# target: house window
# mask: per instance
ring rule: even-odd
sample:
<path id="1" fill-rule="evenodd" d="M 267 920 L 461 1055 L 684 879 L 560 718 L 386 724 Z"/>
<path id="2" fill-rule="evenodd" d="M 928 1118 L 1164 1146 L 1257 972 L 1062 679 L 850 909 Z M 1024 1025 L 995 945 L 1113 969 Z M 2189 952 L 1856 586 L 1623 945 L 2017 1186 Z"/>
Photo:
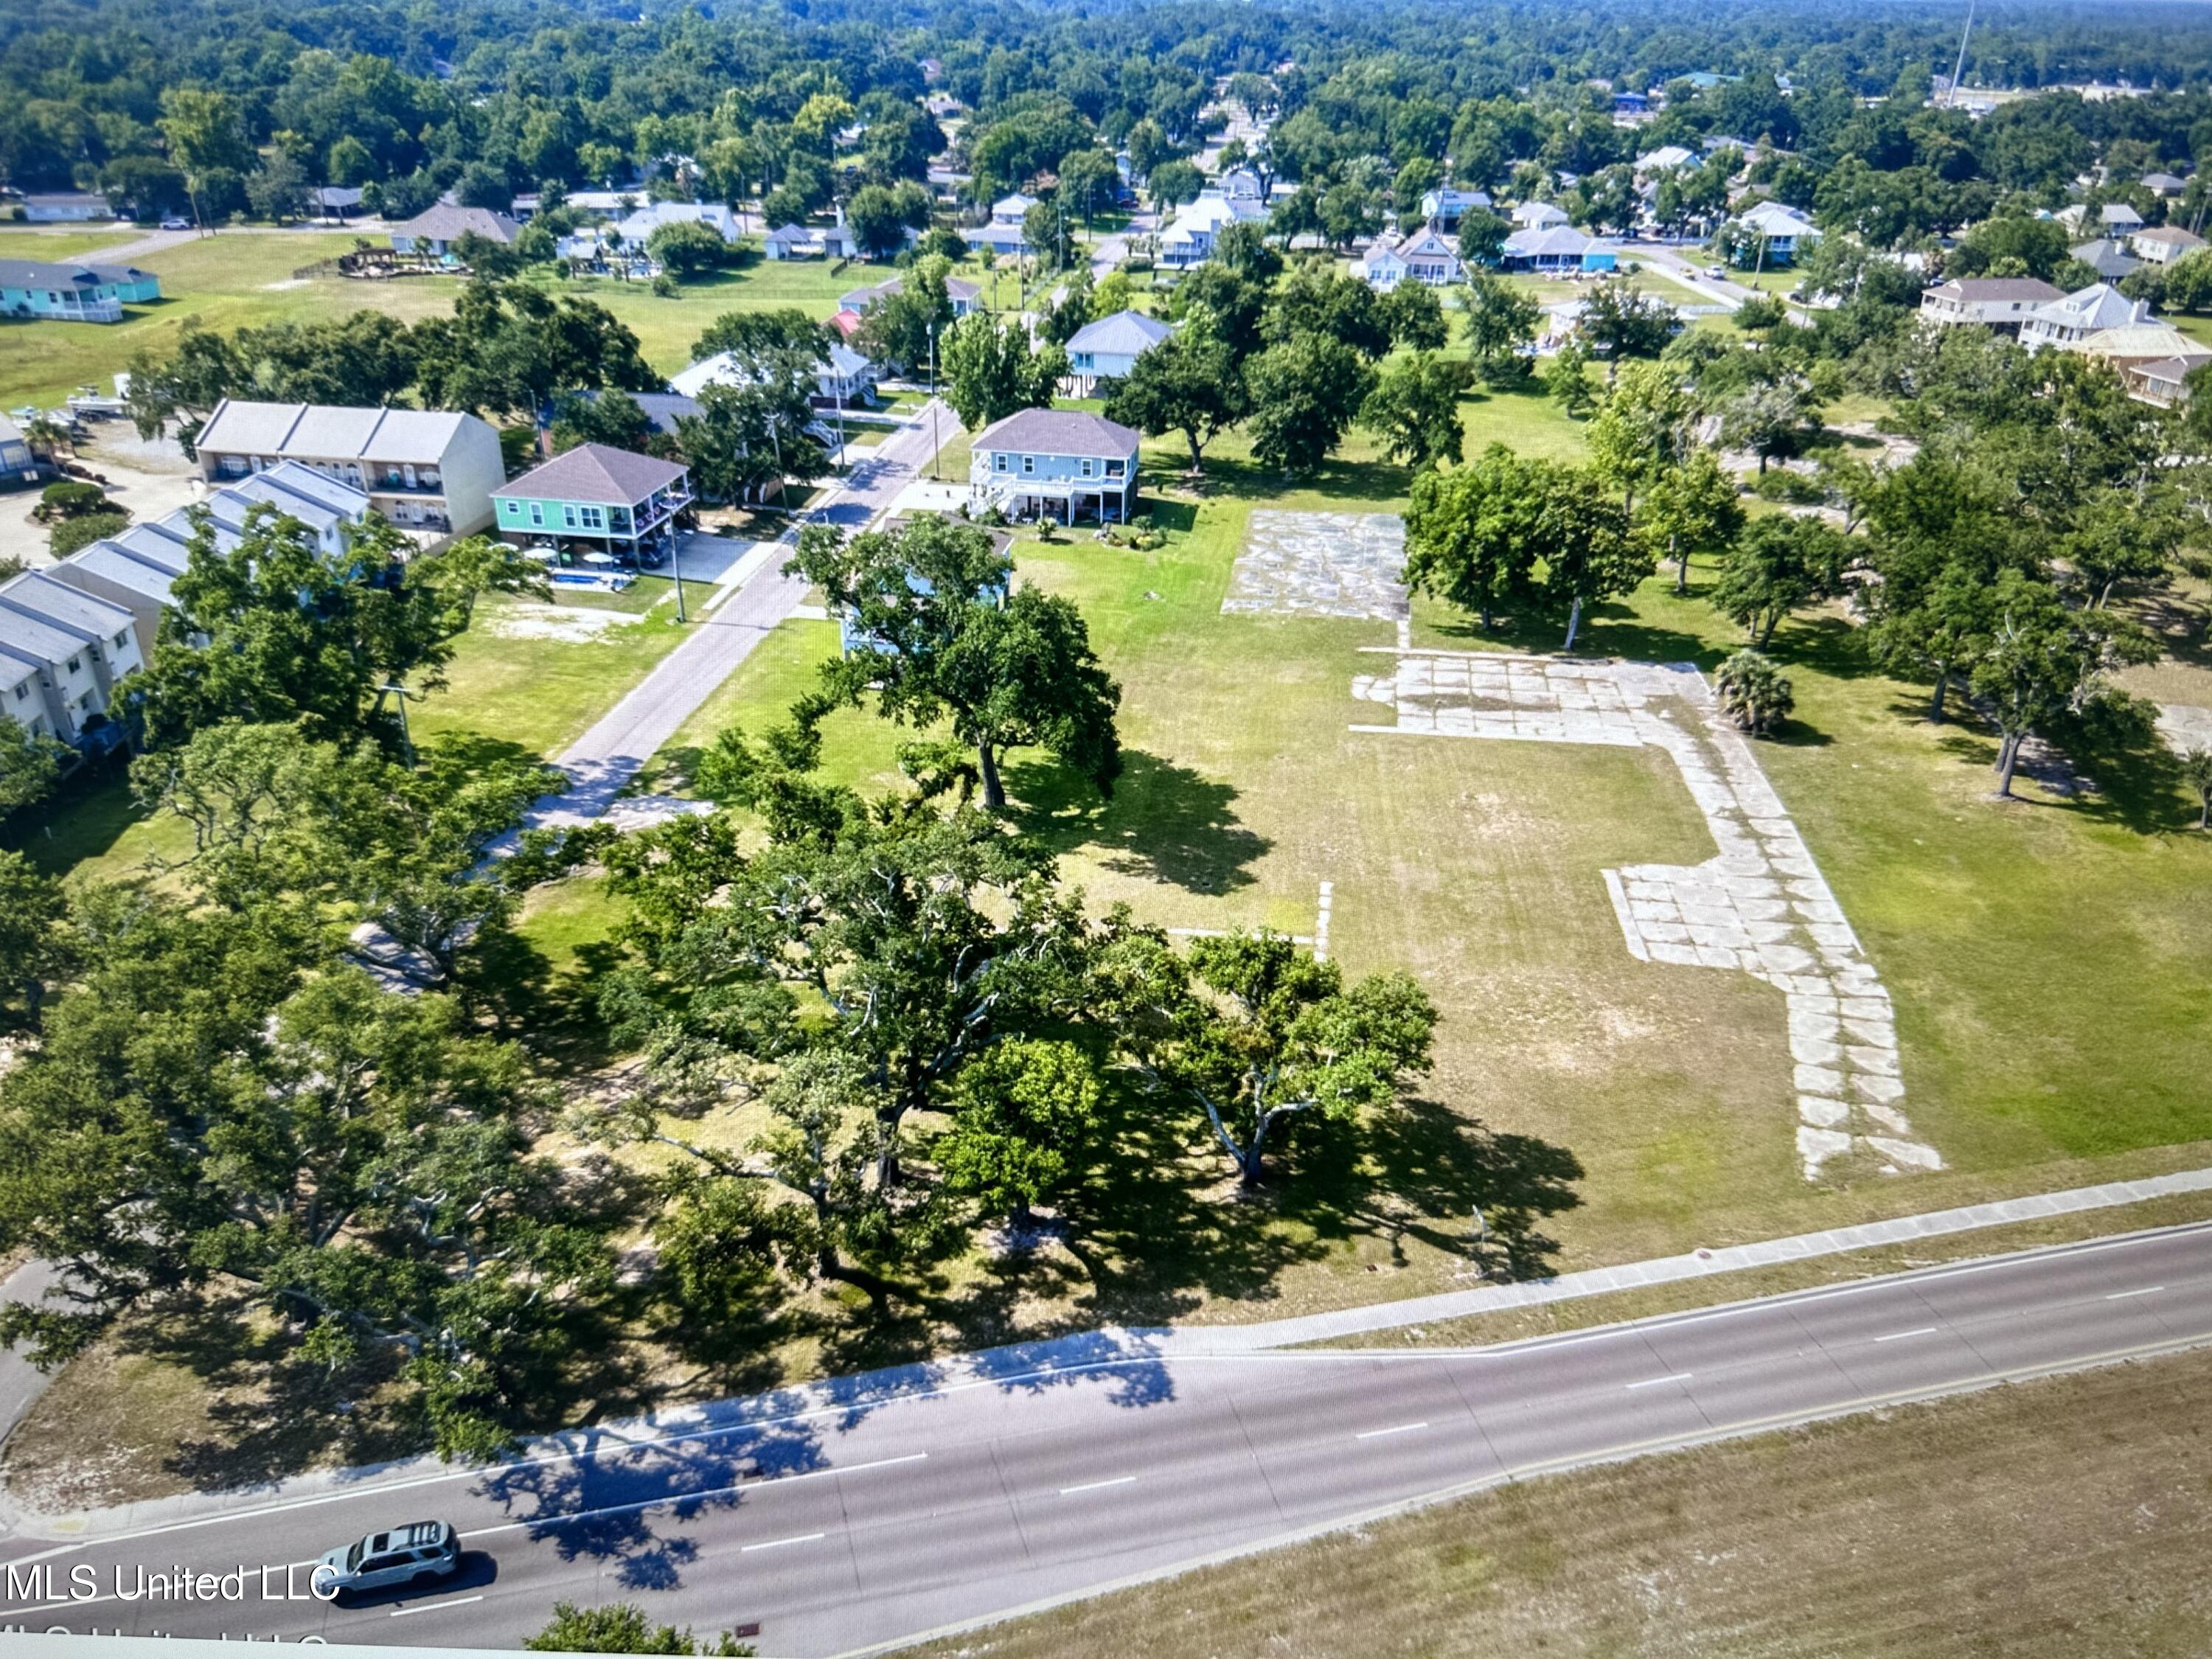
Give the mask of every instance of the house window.
<path id="1" fill-rule="evenodd" d="M 1080 462 L 1080 476 L 1087 478 L 1094 476 L 1094 460 L 1090 458 L 1083 458 Z"/>
<path id="2" fill-rule="evenodd" d="M 76 657 L 71 657 L 66 664 L 66 672 L 72 674 L 77 673 L 80 668 L 80 659 Z"/>
<path id="3" fill-rule="evenodd" d="M 27 698 L 28 691 L 28 682 L 18 683 L 15 689 L 14 695 L 16 701 L 21 702 Z"/>
<path id="4" fill-rule="evenodd" d="M 542 503 L 533 501 L 529 505 L 530 523 L 534 526 L 542 526 L 544 523 L 544 510 Z"/>
<path id="5" fill-rule="evenodd" d="M 595 506 L 585 506 L 580 508 L 583 527 L 592 529 L 604 528 L 605 516 L 601 507 Z"/>
<path id="6" fill-rule="evenodd" d="M 574 528 L 577 523 L 576 510 L 574 505 L 564 503 L 562 507 L 562 520 L 565 526 Z"/>
<path id="7" fill-rule="evenodd" d="M 1005 453 L 998 453 L 994 458 L 994 471 L 1004 472 L 1009 470 L 1009 459 Z"/>
<path id="8" fill-rule="evenodd" d="M 1034 474 L 1035 470 L 1035 456 L 1024 454 L 1022 458 L 1022 472 L 1025 475 Z"/>
<path id="9" fill-rule="evenodd" d="M 119 632 L 114 636 L 113 644 L 118 648 L 124 647 L 128 636 L 127 632 Z"/>

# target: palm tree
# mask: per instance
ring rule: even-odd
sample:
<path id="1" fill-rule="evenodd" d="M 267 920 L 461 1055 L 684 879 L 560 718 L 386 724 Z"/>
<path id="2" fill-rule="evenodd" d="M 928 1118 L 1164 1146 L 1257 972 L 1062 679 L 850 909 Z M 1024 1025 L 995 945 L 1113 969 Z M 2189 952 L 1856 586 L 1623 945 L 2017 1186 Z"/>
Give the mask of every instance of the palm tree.
<path id="1" fill-rule="evenodd" d="M 51 462 L 58 452 L 66 449 L 74 453 L 68 429 L 45 414 L 41 414 L 28 422 L 23 429 L 24 439 L 35 455 Z"/>
<path id="2" fill-rule="evenodd" d="M 1732 655 L 1721 665 L 1716 675 L 1715 686 L 1719 711 L 1741 729 L 1754 735 L 1765 735 L 1789 715 L 1795 705 L 1790 680 L 1770 659 L 1753 650 L 1745 649 Z"/>

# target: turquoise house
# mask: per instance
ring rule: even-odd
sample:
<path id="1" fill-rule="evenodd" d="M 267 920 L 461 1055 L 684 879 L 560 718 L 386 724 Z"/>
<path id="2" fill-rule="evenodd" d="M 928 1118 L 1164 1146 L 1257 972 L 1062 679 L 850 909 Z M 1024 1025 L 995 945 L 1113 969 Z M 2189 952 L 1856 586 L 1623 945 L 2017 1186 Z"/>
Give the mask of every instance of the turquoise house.
<path id="1" fill-rule="evenodd" d="M 673 545 L 675 518 L 694 501 L 684 465 L 608 446 L 587 443 L 574 447 L 492 493 L 497 532 L 516 545 L 540 545 L 567 552 L 607 555 L 618 562 L 653 565 L 663 562 Z"/>
<path id="2" fill-rule="evenodd" d="M 0 258 L 0 316 L 109 323 L 123 320 L 125 305 L 158 301 L 161 295 L 158 276 L 135 267 Z"/>

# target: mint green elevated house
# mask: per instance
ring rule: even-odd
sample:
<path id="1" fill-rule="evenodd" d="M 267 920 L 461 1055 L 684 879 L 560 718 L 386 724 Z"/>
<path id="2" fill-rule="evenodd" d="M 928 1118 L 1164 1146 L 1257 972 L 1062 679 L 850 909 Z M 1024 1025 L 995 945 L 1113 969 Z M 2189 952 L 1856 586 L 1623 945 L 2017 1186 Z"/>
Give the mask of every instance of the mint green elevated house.
<path id="1" fill-rule="evenodd" d="M 676 517 L 693 502 L 687 470 L 680 465 L 599 444 L 583 444 L 549 460 L 493 494 L 496 530 L 502 538 L 520 545 L 543 544 L 573 552 L 602 551 L 638 564 L 658 564 L 673 544 Z"/>

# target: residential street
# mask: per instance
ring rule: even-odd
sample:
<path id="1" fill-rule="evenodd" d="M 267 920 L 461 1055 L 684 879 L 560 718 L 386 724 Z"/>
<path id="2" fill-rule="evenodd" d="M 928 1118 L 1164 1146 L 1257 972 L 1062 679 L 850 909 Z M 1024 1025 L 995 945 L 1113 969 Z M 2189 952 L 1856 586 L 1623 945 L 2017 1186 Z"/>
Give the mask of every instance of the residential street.
<path id="1" fill-rule="evenodd" d="M 635 774 L 743 661 L 768 631 L 791 615 L 805 596 L 806 583 L 781 574 L 781 565 L 798 538 L 796 524 L 780 541 L 761 544 L 733 567 L 720 588 L 694 590 L 691 634 L 556 762 L 574 781 L 570 790 L 538 801 L 525 821 L 529 829 L 576 824 L 601 817 Z M 803 519 L 858 530 L 885 510 L 932 458 L 935 440 L 961 429 L 948 409 L 933 426 L 926 404 L 911 423 L 861 456 L 828 498 Z"/>
<path id="2" fill-rule="evenodd" d="M 306 1478 L 246 1501 L 191 1499 L 66 1519 L 13 1545 L 6 1623 L 21 1627 L 436 1644 L 511 1645 L 547 1620 L 553 1601 L 641 1600 L 653 1618 L 710 1632 L 753 1626 L 765 1652 L 846 1654 L 1537 1474 L 2212 1342 L 2212 1223 L 2193 1224 L 1905 1274 L 1486 1350 L 1297 1351 L 1169 1357 L 1128 1333 L 1047 1369 L 1006 1350 L 981 1370 L 912 1371 L 902 1389 L 860 1393 L 828 1385 L 642 1431 L 578 1431 L 490 1472 L 417 1462 L 375 1474 Z M 281 1596 L 291 1566 L 372 1530 L 432 1515 L 451 1520 L 471 1551 L 458 1579 L 424 1595 L 386 1593 L 344 1608 Z M 240 1599 L 145 1600 L 137 1576 L 178 1568 L 246 1572 Z"/>

